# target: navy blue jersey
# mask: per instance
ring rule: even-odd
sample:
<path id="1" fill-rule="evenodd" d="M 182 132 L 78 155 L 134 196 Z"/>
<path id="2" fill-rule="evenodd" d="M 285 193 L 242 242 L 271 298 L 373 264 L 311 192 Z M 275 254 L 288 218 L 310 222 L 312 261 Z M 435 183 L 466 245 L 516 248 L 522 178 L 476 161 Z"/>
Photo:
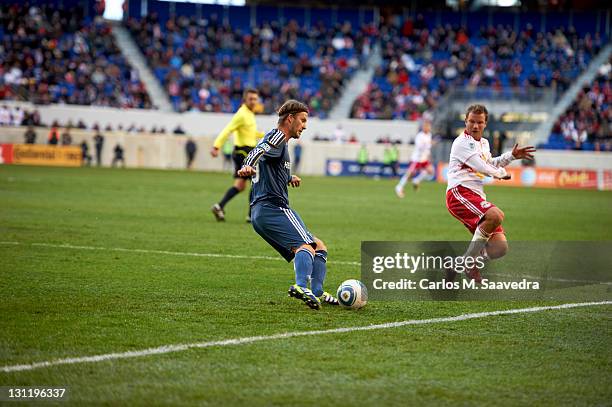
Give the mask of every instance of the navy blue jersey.
<path id="1" fill-rule="evenodd" d="M 291 179 L 291 171 L 290 158 L 284 133 L 277 129 L 273 129 L 272 131 L 268 132 L 252 151 L 249 154 L 242 165 L 256 167 L 257 172 L 252 180 L 253 184 L 251 194 L 251 207 L 259 202 L 269 202 L 279 206 L 289 208 L 288 189 L 288 184 Z"/>

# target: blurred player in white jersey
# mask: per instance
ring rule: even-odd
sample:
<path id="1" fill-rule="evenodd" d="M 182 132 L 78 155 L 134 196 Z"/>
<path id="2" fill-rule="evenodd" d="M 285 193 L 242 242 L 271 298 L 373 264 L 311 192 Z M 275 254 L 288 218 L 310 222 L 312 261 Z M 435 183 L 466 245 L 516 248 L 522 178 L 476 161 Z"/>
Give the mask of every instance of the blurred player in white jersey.
<path id="1" fill-rule="evenodd" d="M 412 180 L 413 187 L 415 191 L 417 190 L 421 181 L 426 177 L 431 177 L 433 174 L 433 167 L 430 160 L 431 156 L 432 137 L 431 130 L 431 126 L 430 122 L 426 121 L 423 123 L 422 130 L 416 135 L 415 142 L 415 147 L 413 151 L 410 164 L 406 172 L 401 178 L 395 189 L 396 195 L 400 198 L 404 198 L 404 188 L 408 180 Z"/>
<path id="2" fill-rule="evenodd" d="M 483 186 L 485 177 L 489 176 L 499 179 L 511 179 L 504 168 L 516 159 L 533 159 L 534 147 L 530 146 L 519 148 L 517 143 L 511 152 L 507 152 L 496 158 L 492 158 L 487 139 L 483 138 L 483 132 L 487 124 L 488 112 L 484 105 L 472 105 L 467 108 L 464 133 L 456 138 L 452 145 L 448 169 L 448 183 L 446 197 L 446 205 L 449 212 L 466 226 L 473 235 L 472 241 L 465 255 L 472 257 L 482 256 L 486 259 L 494 259 L 504 256 L 508 247 L 502 223 L 505 214 L 493 204 L 487 201 Z M 474 269 L 467 273 L 469 277 L 479 282 L 483 280 L 478 269 Z M 456 274 L 452 272 L 447 278 L 454 278 Z"/>

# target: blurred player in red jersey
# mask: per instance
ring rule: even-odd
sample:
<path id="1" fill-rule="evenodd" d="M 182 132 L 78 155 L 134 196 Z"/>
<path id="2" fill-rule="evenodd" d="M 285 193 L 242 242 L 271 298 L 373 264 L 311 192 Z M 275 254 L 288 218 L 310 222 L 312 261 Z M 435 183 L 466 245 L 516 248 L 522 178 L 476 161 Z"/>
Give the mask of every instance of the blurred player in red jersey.
<path id="1" fill-rule="evenodd" d="M 449 212 L 466 226 L 474 236 L 465 255 L 471 257 L 482 256 L 486 259 L 500 258 L 506 254 L 508 247 L 506 237 L 502 225 L 504 214 L 500 209 L 486 199 L 483 187 L 485 177 L 489 176 L 499 179 L 511 179 L 504 168 L 516 159 L 533 159 L 533 154 L 536 150 L 531 146 L 520 148 L 517 143 L 511 152 L 507 152 L 496 158 L 492 158 L 487 140 L 482 137 L 488 118 L 488 112 L 485 106 L 476 104 L 468 107 L 466 114 L 464 133 L 456 138 L 452 145 L 448 169 L 448 183 L 446 197 L 446 205 Z M 478 269 L 473 269 L 467 273 L 470 278 L 480 282 L 482 278 Z M 456 274 L 452 273 L 446 277 L 454 278 Z"/>
<path id="2" fill-rule="evenodd" d="M 432 138 L 430 122 L 426 121 L 423 123 L 422 130 L 415 136 L 415 147 L 411 158 L 411 162 L 406 172 L 401 178 L 395 189 L 396 195 L 400 198 L 404 198 L 404 187 L 408 180 L 412 180 L 413 187 L 416 192 L 421 182 L 425 177 L 433 175 L 433 167 L 430 161 L 431 156 Z"/>

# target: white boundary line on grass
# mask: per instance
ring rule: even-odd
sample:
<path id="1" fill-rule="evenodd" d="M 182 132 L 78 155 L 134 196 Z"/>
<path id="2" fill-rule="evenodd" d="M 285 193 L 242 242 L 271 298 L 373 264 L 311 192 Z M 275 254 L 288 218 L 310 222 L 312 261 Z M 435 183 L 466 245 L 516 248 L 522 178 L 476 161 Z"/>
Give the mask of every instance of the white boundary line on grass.
<path id="1" fill-rule="evenodd" d="M 106 251 L 110 251 L 134 253 L 155 254 L 178 256 L 200 257 L 221 258 L 247 259 L 266 260 L 283 261 L 284 259 L 279 257 L 265 256 L 239 255 L 212 253 L 184 252 L 179 252 L 162 250 L 146 249 L 134 249 L 114 247 L 85 246 L 66 244 L 38 243 L 23 243 L 12 241 L 0 241 L 0 245 L 30 245 L 36 247 L 41 247 L 60 248 L 76 250 Z M 548 280 L 552 281 L 563 282 L 593 284 L 599 284 L 612 285 L 612 282 L 606 282 L 590 280 L 564 279 L 548 277 Z M 329 264 L 335 264 L 361 266 L 361 262 L 347 261 L 330 260 Z M 539 280 L 543 278 L 529 275 L 519 275 L 518 277 Z"/>
<path id="2" fill-rule="evenodd" d="M 399 321 L 380 324 L 310 331 L 302 331 L 282 333 L 264 336 L 256 336 L 187 344 L 168 345 L 140 350 L 96 355 L 92 356 L 65 358 L 28 364 L 1 366 L 0 371 L 7 373 L 21 371 L 28 371 L 47 367 L 85 363 L 92 363 L 120 359 L 140 357 L 178 352 L 194 349 L 248 344 L 250 343 L 307 336 L 385 329 L 414 325 L 421 325 L 462 321 L 493 316 L 529 313 L 553 310 L 602 305 L 612 305 L 612 301 L 603 301 L 599 302 L 569 303 L 553 306 L 544 306 L 527 308 L 492 311 L 429 319 Z"/>
<path id="3" fill-rule="evenodd" d="M 29 245 L 37 247 L 64 248 L 64 249 L 85 250 L 114 251 L 121 252 L 141 253 L 148 254 L 157 254 L 179 256 L 201 257 L 222 258 L 247 259 L 267 260 L 284 261 L 284 259 L 279 257 L 266 256 L 238 255 L 213 253 L 179 252 L 162 250 L 142 249 L 135 249 L 112 247 L 88 246 L 80 246 L 68 244 L 34 243 L 23 243 L 8 241 L 0 241 L 0 245 Z M 361 262 L 345 261 L 330 261 L 330 263 L 337 264 L 360 266 Z"/>

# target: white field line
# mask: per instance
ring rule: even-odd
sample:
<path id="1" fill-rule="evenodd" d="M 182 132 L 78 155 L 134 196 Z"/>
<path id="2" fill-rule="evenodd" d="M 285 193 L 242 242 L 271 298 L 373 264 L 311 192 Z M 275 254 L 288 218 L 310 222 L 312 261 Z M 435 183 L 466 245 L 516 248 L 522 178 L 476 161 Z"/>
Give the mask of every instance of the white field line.
<path id="1" fill-rule="evenodd" d="M 126 252 L 132 253 L 155 254 L 178 256 L 221 258 L 246 259 L 284 261 L 284 259 L 279 257 L 265 256 L 239 255 L 212 253 L 184 252 L 179 252 L 162 250 L 144 249 L 135 249 L 112 247 L 88 246 L 82 246 L 67 244 L 35 243 L 23 243 L 11 241 L 0 241 L 0 245 L 29 245 L 37 247 L 41 247 L 60 248 L 76 250 L 88 250 Z M 545 278 L 528 275 L 517 275 L 520 277 L 535 280 L 546 280 L 559 282 L 612 285 L 612 282 L 606 282 L 590 280 L 578 280 L 549 277 Z M 330 264 L 361 266 L 361 262 L 347 261 L 339 261 L 329 260 Z M 490 275 L 494 275 L 504 277 L 508 277 L 504 275 L 491 273 Z"/>
<path id="2" fill-rule="evenodd" d="M 540 312 L 544 311 L 603 305 L 612 305 L 612 301 L 602 301 L 600 302 L 570 303 L 552 306 L 545 306 L 464 314 L 456 316 L 416 320 L 409 320 L 372 325 L 348 327 L 323 330 L 290 332 L 276 334 L 264 336 L 255 336 L 196 343 L 168 345 L 134 351 L 112 353 L 80 357 L 74 357 L 26 364 L 2 366 L 0 371 L 5 373 L 21 371 L 28 371 L 47 367 L 85 363 L 92 363 L 120 359 L 140 357 L 178 352 L 194 349 L 229 346 L 297 337 L 376 330 L 394 328 L 412 325 L 422 325 L 462 321 L 494 316 Z"/>
<path id="3" fill-rule="evenodd" d="M 612 285 L 612 282 L 608 282 L 592 280 L 575 279 L 571 279 L 548 277 L 539 277 L 531 275 L 526 275 L 524 274 L 515 276 L 527 279 L 536 280 L 540 280 L 567 283 L 592 284 Z M 508 275 L 497 273 L 487 273 L 487 277 L 488 276 L 508 277 Z"/>
<path id="4" fill-rule="evenodd" d="M 184 252 L 179 252 L 162 250 L 142 249 L 134 249 L 114 247 L 86 246 L 82 246 L 67 244 L 35 243 L 22 243 L 25 245 L 29 245 L 37 247 L 43 247 L 58 248 L 78 250 L 88 250 L 124 252 L 150 254 L 156 254 L 178 256 L 203 257 L 218 258 L 248 259 L 267 260 L 284 261 L 284 259 L 280 257 L 265 256 L 239 255 L 212 253 Z M 343 261 L 329 261 L 333 264 L 353 265 L 360 266 L 361 262 Z M 0 245 L 18 245 L 23 244 L 18 242 L 4 242 L 0 241 Z"/>

